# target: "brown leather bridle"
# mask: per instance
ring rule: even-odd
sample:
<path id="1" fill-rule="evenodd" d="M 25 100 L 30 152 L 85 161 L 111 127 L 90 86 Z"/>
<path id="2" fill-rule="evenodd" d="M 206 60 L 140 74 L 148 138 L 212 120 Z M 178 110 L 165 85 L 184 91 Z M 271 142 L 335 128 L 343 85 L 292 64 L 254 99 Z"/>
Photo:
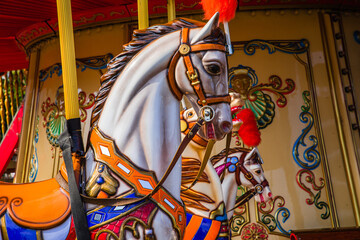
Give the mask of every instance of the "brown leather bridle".
<path id="1" fill-rule="evenodd" d="M 198 105 L 203 106 L 219 103 L 230 103 L 231 99 L 229 94 L 222 96 L 217 96 L 207 97 L 203 89 L 199 75 L 197 69 L 193 66 L 190 55 L 191 53 L 209 50 L 214 50 L 226 52 L 226 46 L 219 44 L 212 44 L 208 43 L 192 45 L 189 44 L 189 28 L 183 28 L 181 31 L 181 43 L 178 49 L 173 56 L 169 66 L 168 75 L 168 82 L 171 90 L 176 97 L 180 101 L 183 95 L 176 83 L 175 78 L 175 69 L 177 64 L 180 57 L 182 57 L 186 68 L 186 74 L 189 81 L 192 87 L 198 98 Z"/>
<path id="2" fill-rule="evenodd" d="M 241 184 L 240 176 L 240 172 L 242 172 L 247 180 L 251 182 L 255 188 L 256 192 L 258 193 L 262 193 L 264 188 L 268 186 L 269 186 L 269 184 L 267 180 L 265 179 L 261 182 L 260 183 L 256 180 L 251 172 L 250 172 L 244 167 L 245 157 L 248 154 L 242 154 L 239 160 L 236 164 L 236 170 L 235 175 L 236 183 L 237 183 L 239 187 Z"/>

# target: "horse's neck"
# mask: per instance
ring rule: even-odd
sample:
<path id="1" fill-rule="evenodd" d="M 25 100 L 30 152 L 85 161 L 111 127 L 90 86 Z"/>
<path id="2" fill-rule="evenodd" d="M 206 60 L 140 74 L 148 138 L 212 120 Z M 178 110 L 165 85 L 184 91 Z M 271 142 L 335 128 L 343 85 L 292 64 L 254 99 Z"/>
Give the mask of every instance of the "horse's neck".
<path id="1" fill-rule="evenodd" d="M 154 171 L 158 179 L 162 177 L 171 161 L 180 142 L 179 109 L 179 103 L 172 94 L 166 81 L 167 67 L 170 60 L 178 45 L 173 43 L 178 43 L 179 33 L 173 33 L 160 38 L 146 47 L 131 61 L 128 64 L 121 74 L 118 80 L 114 84 L 104 106 L 98 123 L 99 129 L 112 138 L 115 142 L 120 151 L 130 158 L 132 162 L 141 168 Z M 180 199 L 180 182 L 181 172 L 180 162 L 177 163 L 164 185 L 173 195 L 175 198 Z"/>
<path id="2" fill-rule="evenodd" d="M 236 198 L 237 194 L 237 184 L 235 178 L 235 173 L 229 173 L 227 169 L 225 169 L 225 175 L 222 184 L 222 189 L 224 197 L 225 206 L 226 206 L 227 213 L 228 219 L 232 219 L 231 218 L 233 214 L 233 210 L 231 210 L 235 205 Z"/>
<path id="3" fill-rule="evenodd" d="M 238 187 L 238 185 L 236 179 L 236 171 L 234 172 L 229 172 L 228 167 L 225 167 L 224 172 L 224 179 L 222 183 L 222 187 L 227 211 L 229 211 L 227 214 L 229 220 L 232 216 L 234 211 L 232 210 L 235 206 Z M 241 150 L 235 153 L 235 154 L 239 160 L 239 162 L 241 158 L 246 156 L 247 152 L 245 151 L 241 151 Z M 243 174 L 240 170 L 240 174 L 239 179 L 242 184 L 244 187 L 243 183 L 245 179 Z M 245 154 L 244 156 L 242 155 Z"/>

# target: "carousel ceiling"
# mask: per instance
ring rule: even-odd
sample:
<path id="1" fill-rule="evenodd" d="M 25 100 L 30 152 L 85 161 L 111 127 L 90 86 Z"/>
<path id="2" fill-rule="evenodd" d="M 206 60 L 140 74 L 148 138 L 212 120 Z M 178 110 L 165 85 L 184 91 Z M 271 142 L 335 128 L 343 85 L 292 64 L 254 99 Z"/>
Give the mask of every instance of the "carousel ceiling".
<path id="1" fill-rule="evenodd" d="M 42 39 L 57 34 L 57 19 L 56 0 L 0 0 L 0 73 L 9 70 L 28 68 L 28 60 L 24 49 L 29 47 L 36 40 Z M 137 0 L 71 0 L 72 6 L 74 29 L 80 29 L 87 26 L 101 22 L 113 22 L 121 19 L 124 21 L 135 21 L 137 18 Z M 355 10 L 360 10 L 360 4 L 358 0 L 285 0 L 238 0 L 239 4 L 239 8 L 245 10 L 257 8 L 298 8 L 300 7 L 313 8 L 350 9 Z M 200 4 L 201 0 L 176 0 L 176 13 L 187 12 L 201 11 L 202 8 Z M 149 4 L 149 15 L 165 15 L 167 11 L 167 0 L 148 0 Z"/>

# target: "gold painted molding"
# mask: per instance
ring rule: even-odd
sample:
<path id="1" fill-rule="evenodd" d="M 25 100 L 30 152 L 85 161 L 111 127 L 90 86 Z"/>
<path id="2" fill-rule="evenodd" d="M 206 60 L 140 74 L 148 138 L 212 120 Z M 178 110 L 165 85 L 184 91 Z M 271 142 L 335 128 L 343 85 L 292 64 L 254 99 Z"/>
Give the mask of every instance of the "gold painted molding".
<path id="1" fill-rule="evenodd" d="M 39 88 L 39 79 L 38 81 L 39 74 L 40 48 L 36 52 L 31 55 L 30 59 L 28 75 L 27 79 L 28 79 L 26 90 L 24 105 L 24 112 L 23 116 L 22 127 L 19 144 L 19 151 L 17 160 L 16 173 L 14 179 L 14 183 L 23 183 L 27 182 L 28 167 L 32 153 L 33 147 L 32 143 L 34 138 L 35 120 L 36 110 Z"/>
<path id="2" fill-rule="evenodd" d="M 333 187 L 329 165 L 327 154 L 325 151 L 325 146 L 323 133 L 322 129 L 323 129 L 320 119 L 320 116 L 318 104 L 316 96 L 317 96 L 315 83 L 313 75 L 312 67 L 311 58 L 307 52 L 307 62 L 303 61 L 296 53 L 294 56 L 297 61 L 304 66 L 306 74 L 307 81 L 310 87 L 311 94 L 311 103 L 313 111 L 314 116 L 315 124 L 314 124 L 317 137 L 318 137 L 319 143 L 318 148 L 319 146 L 320 153 L 323 158 L 323 161 L 321 161 L 321 165 L 326 182 L 325 187 L 327 197 L 330 207 L 330 213 L 331 223 L 333 228 L 340 228 L 339 220 L 337 212 L 335 203 Z"/>
<path id="3" fill-rule="evenodd" d="M 347 148 L 346 138 L 345 137 L 344 128 L 342 125 L 342 121 L 340 113 L 340 104 L 337 99 L 338 97 L 335 88 L 335 77 L 334 70 L 332 67 L 332 62 L 330 54 L 329 43 L 329 37 L 326 31 L 326 27 L 325 22 L 326 20 L 323 12 L 319 12 L 319 21 L 322 41 L 324 49 L 324 54 L 326 66 L 328 74 L 331 98 L 333 103 L 333 107 L 335 114 L 335 119 L 338 132 L 339 136 L 340 148 L 343 158 L 343 161 L 345 170 L 352 203 L 356 226 L 360 227 L 360 214 L 358 200 L 354 182 L 354 178 L 351 171 L 350 165 L 349 152 Z"/>

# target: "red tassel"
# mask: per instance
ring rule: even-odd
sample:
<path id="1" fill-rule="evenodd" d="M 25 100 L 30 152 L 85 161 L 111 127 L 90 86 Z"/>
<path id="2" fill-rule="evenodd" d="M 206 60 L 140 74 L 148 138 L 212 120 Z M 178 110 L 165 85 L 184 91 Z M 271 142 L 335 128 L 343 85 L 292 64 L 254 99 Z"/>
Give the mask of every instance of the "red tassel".
<path id="1" fill-rule="evenodd" d="M 203 7 L 203 9 L 205 13 L 205 19 L 209 19 L 217 12 L 219 12 L 219 21 L 222 22 L 228 22 L 232 19 L 234 18 L 236 9 L 237 7 L 237 0 L 201 0 L 201 3 Z"/>
<path id="2" fill-rule="evenodd" d="M 257 125 L 255 117 L 253 113 L 250 109 L 242 109 L 235 117 L 243 122 L 238 131 L 239 136 L 241 137 L 245 145 L 252 147 L 258 146 L 260 144 L 261 140 L 260 133 L 257 127 Z"/>

